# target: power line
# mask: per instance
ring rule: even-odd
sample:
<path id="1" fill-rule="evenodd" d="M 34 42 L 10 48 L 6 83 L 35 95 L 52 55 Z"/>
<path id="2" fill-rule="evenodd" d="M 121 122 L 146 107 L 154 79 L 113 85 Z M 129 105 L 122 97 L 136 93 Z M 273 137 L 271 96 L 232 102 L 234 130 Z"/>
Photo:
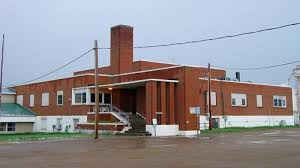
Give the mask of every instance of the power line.
<path id="1" fill-rule="evenodd" d="M 296 26 L 300 25 L 300 23 L 296 22 L 298 23 L 293 23 L 280 26 L 272 27 L 263 29 L 259 29 L 259 30 L 242 33 L 235 34 L 231 35 L 228 35 L 216 37 L 204 39 L 199 40 L 187 41 L 182 42 L 178 42 L 163 44 L 151 45 L 139 46 L 135 46 L 132 48 L 141 49 L 148 48 L 165 47 L 180 45 L 184 45 L 188 44 L 199 43 L 210 41 L 219 40 L 224 39 L 231 38 L 248 35 L 264 32 L 271 31 L 279 29 L 281 29 L 289 27 Z M 97 48 L 99 49 L 103 49 L 103 50 L 107 49 L 111 49 L 109 47 L 106 47 L 102 48 Z"/>
<path id="2" fill-rule="evenodd" d="M 286 28 L 288 27 L 300 25 L 300 23 L 293 23 L 291 24 L 290 24 L 274 27 L 263 29 L 258 30 L 249 32 L 236 34 L 232 35 L 228 35 L 217 37 L 199 40 L 188 41 L 171 43 L 164 44 L 150 45 L 139 46 L 135 46 L 132 48 L 141 49 L 147 48 L 166 47 L 179 45 L 183 45 L 195 43 L 200 43 L 210 41 L 219 40 L 228 38 L 232 38 L 241 36 L 253 34 L 270 31 L 278 29 Z M 33 79 L 26 81 L 22 83 L 8 86 L 8 87 L 12 87 L 18 85 L 20 85 L 32 82 L 43 78 L 62 69 L 72 63 L 78 60 L 82 57 L 86 55 L 91 51 L 94 49 L 90 49 L 88 50 L 79 56 L 75 58 L 63 65 L 47 73 Z M 272 66 L 261 67 L 253 68 L 233 68 L 231 69 L 244 70 L 255 70 L 268 68 L 272 68 L 274 67 L 287 65 L 292 63 L 285 63 L 287 64 L 283 64 Z M 109 47 L 105 47 L 103 48 L 96 48 L 98 49 L 107 50 L 105 49 L 110 49 Z M 298 61 L 297 61 L 293 63 L 300 62 Z M 230 68 L 225 68 L 228 69 Z"/>
<path id="3" fill-rule="evenodd" d="M 213 67 L 217 68 L 221 68 L 231 70 L 258 70 L 269 69 L 278 67 L 285 66 L 297 63 L 300 63 L 300 60 L 296 60 L 298 61 L 294 61 L 281 64 L 274 65 L 264 66 L 258 67 L 242 68 L 234 68 L 221 66 L 217 66 L 213 65 Z"/>
<path id="4" fill-rule="evenodd" d="M 88 49 L 88 50 L 84 52 L 77 57 L 71 60 L 63 65 L 60 66 L 53 70 L 49 72 L 39 76 L 30 80 L 17 84 L 6 86 L 9 87 L 13 87 L 19 85 L 21 85 L 33 82 L 34 81 L 41 79 L 62 69 L 76 61 L 85 56 L 94 49 Z"/>

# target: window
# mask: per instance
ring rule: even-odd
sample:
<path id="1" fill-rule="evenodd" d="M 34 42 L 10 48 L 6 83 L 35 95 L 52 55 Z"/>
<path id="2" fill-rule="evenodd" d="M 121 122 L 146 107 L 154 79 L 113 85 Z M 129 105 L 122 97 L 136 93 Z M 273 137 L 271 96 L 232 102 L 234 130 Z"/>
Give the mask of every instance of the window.
<path id="1" fill-rule="evenodd" d="M 80 93 L 75 93 L 75 104 L 85 104 L 86 102 L 86 93 L 84 92 Z"/>
<path id="2" fill-rule="evenodd" d="M 246 94 L 234 93 L 231 94 L 232 106 L 237 106 L 246 107 L 247 105 L 247 98 Z"/>
<path id="3" fill-rule="evenodd" d="M 41 120 L 41 130 L 45 130 L 46 132 L 47 128 L 47 118 L 46 117 L 42 117 Z"/>
<path id="4" fill-rule="evenodd" d="M 90 96 L 91 100 L 91 103 L 95 103 L 95 93 L 91 93 L 91 98 Z M 101 93 L 99 93 L 99 103 L 103 103 L 102 100 L 103 100 L 102 96 L 104 95 Z"/>
<path id="5" fill-rule="evenodd" d="M 246 105 L 246 101 L 243 97 L 242 99 L 242 106 L 245 106 Z"/>
<path id="6" fill-rule="evenodd" d="M 275 107 L 286 108 L 286 96 L 273 96 L 273 106 Z"/>
<path id="7" fill-rule="evenodd" d="M 111 104 L 111 94 L 107 93 L 105 93 L 104 96 L 104 104 Z"/>
<path id="8" fill-rule="evenodd" d="M 232 98 L 232 105 L 235 106 L 236 104 L 236 99 L 234 98 Z"/>
<path id="9" fill-rule="evenodd" d="M 79 119 L 78 118 L 74 118 L 73 121 L 74 128 L 76 129 L 78 124 L 79 124 Z"/>
<path id="10" fill-rule="evenodd" d="M 17 98 L 17 104 L 22 105 L 23 105 L 23 95 L 18 95 Z"/>
<path id="11" fill-rule="evenodd" d="M 29 106 L 32 107 L 34 106 L 34 95 L 32 93 L 30 96 L 30 102 Z"/>
<path id="12" fill-rule="evenodd" d="M 16 123 L 12 122 L 11 123 L 7 123 L 7 131 L 10 132 L 14 132 L 16 129 Z"/>
<path id="13" fill-rule="evenodd" d="M 6 132 L 6 123 L 0 123 L 0 132 Z"/>
<path id="14" fill-rule="evenodd" d="M 212 106 L 216 106 L 217 105 L 216 102 L 216 92 L 211 92 L 211 104 Z M 208 97 L 208 95 L 209 97 L 208 92 L 206 92 L 207 98 L 207 105 L 208 103 L 208 99 L 209 101 Z"/>
<path id="15" fill-rule="evenodd" d="M 63 105 L 63 91 L 57 91 L 57 105 Z"/>
<path id="16" fill-rule="evenodd" d="M 63 130 L 62 129 L 62 118 L 57 118 L 56 123 L 56 129 L 59 131 Z"/>
<path id="17" fill-rule="evenodd" d="M 49 106 L 49 93 L 42 93 L 42 106 Z"/>
<path id="18" fill-rule="evenodd" d="M 257 107 L 263 107 L 263 99 L 262 95 L 256 95 Z"/>

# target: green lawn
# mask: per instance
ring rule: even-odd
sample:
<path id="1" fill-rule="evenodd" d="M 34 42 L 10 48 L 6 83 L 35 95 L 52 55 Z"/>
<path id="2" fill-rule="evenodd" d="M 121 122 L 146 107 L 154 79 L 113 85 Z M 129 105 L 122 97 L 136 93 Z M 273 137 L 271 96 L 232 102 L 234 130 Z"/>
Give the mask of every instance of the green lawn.
<path id="1" fill-rule="evenodd" d="M 229 133 L 246 132 L 253 131 L 260 131 L 273 129 L 277 129 L 292 128 L 300 128 L 300 126 L 276 126 L 268 127 L 270 126 L 266 126 L 262 127 L 239 127 L 223 128 L 218 128 L 210 130 L 205 130 L 201 131 L 201 134 L 204 135 L 212 134 Z"/>
<path id="2" fill-rule="evenodd" d="M 88 134 L 78 133 L 15 133 L 11 134 L 0 134 L 0 142 L 8 142 L 27 141 L 37 141 L 46 140 L 63 139 L 77 138 L 86 137 L 90 137 L 92 136 Z"/>

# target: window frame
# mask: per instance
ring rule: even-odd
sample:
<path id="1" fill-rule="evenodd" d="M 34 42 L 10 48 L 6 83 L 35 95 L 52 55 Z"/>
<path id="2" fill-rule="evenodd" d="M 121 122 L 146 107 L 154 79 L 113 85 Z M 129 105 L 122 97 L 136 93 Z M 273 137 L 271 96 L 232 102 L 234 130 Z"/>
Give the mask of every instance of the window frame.
<path id="1" fill-rule="evenodd" d="M 256 95 L 256 107 L 259 108 L 263 108 L 263 95 Z M 260 98 L 259 99 L 259 97 L 260 97 Z"/>
<path id="2" fill-rule="evenodd" d="M 42 94 L 42 98 L 41 105 L 42 107 L 46 107 L 50 105 L 50 99 L 49 101 L 50 96 L 50 93 L 48 92 L 43 92 Z M 46 97 L 46 100 L 43 99 Z M 47 99 L 48 101 L 46 101 Z"/>
<path id="3" fill-rule="evenodd" d="M 30 94 L 29 97 L 29 107 L 34 107 L 35 103 L 35 95 L 34 94 Z"/>
<path id="4" fill-rule="evenodd" d="M 286 97 L 288 96 L 274 95 L 273 96 L 273 107 L 276 108 L 287 108 L 287 101 Z"/>
<path id="5" fill-rule="evenodd" d="M 215 91 L 211 91 L 211 106 L 217 106 L 217 93 Z M 208 95 L 209 97 L 208 92 L 207 90 L 206 93 L 206 101 L 208 106 L 208 99 L 209 101 Z"/>
<path id="6" fill-rule="evenodd" d="M 90 104 L 90 91 L 87 89 L 73 89 L 72 92 L 72 105 L 86 105 Z M 81 101 L 78 101 L 79 100 Z"/>
<path id="7" fill-rule="evenodd" d="M 8 133 L 9 132 L 16 132 L 16 123 L 14 122 L 8 122 L 7 125 L 6 129 Z M 14 126 L 9 126 L 9 124 L 12 124 Z M 10 130 L 11 129 L 13 130 Z"/>
<path id="8" fill-rule="evenodd" d="M 57 99 L 56 104 L 59 106 L 63 106 L 64 102 L 64 98 L 63 91 L 61 90 L 56 92 L 58 93 L 57 94 L 56 99 Z M 61 95 L 61 103 L 59 102 L 59 98 Z"/>
<path id="9" fill-rule="evenodd" d="M 247 98 L 247 94 L 243 93 L 231 93 L 231 106 L 234 107 L 247 107 L 248 105 Z M 234 104 L 232 103 L 235 102 Z M 234 102 L 233 100 L 234 98 Z"/>
<path id="10" fill-rule="evenodd" d="M 17 98 L 17 104 L 21 105 L 22 107 L 24 103 L 24 95 L 17 95 L 16 100 Z M 21 102 L 20 103 L 20 101 L 21 101 Z"/>
<path id="11" fill-rule="evenodd" d="M 0 132 L 7 132 L 7 123 L 5 122 L 1 122 L 0 125 L 0 129 L 1 127 Z"/>

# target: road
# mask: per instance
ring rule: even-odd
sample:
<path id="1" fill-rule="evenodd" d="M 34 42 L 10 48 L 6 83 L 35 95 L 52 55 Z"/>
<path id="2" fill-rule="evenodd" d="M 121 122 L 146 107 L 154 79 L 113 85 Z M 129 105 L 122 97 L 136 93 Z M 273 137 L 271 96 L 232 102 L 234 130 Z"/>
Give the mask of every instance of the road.
<path id="1" fill-rule="evenodd" d="M 286 168 L 295 167 L 300 167 L 300 129 L 292 128 L 290 129 L 272 130 L 256 132 L 235 133 L 219 135 L 203 136 L 199 138 L 195 137 L 164 137 L 159 138 L 155 137 L 101 137 L 101 140 L 85 139 L 43 142 L 28 142 L 12 144 L 4 144 L 0 145 L 0 168 L 30 168 L 34 167 L 39 168 L 58 167 L 71 168 L 113 168 L 117 167 L 128 168 L 168 167 L 177 168 L 203 167 L 207 168 L 214 167 L 230 168 L 235 167 L 251 168 L 255 167 L 271 168 L 282 167 Z"/>

